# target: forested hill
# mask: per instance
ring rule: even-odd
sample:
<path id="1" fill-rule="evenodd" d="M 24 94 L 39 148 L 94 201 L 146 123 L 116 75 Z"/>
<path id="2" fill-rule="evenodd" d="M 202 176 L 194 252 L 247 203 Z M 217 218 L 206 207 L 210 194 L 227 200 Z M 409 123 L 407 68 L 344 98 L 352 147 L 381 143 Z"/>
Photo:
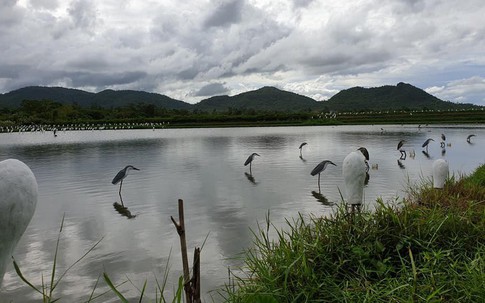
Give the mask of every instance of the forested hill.
<path id="1" fill-rule="evenodd" d="M 181 109 L 207 111 L 245 110 L 290 112 L 303 111 L 326 111 L 330 110 L 345 111 L 420 109 L 435 109 L 435 110 L 476 108 L 477 106 L 470 104 L 459 104 L 447 101 L 443 101 L 429 94 L 423 90 L 406 83 L 399 83 L 395 86 L 389 85 L 373 88 L 354 87 L 341 91 L 326 101 L 317 101 L 311 98 L 272 87 L 266 87 L 232 96 L 216 96 L 203 100 L 196 104 L 191 104 L 159 94 L 141 91 L 125 90 L 118 91 L 112 90 L 105 90 L 97 93 L 93 93 L 80 90 L 57 87 L 48 87 L 32 86 L 19 89 L 0 95 L 0 108 L 18 108 L 24 100 L 48 100 L 63 104 L 76 104 L 84 108 L 94 106 L 105 108 L 123 107 L 132 104 L 150 104 L 168 109 Z"/>
<path id="2" fill-rule="evenodd" d="M 293 111 L 312 110 L 319 109 L 324 102 L 319 102 L 311 98 L 290 92 L 281 90 L 274 87 L 264 87 L 257 90 L 247 92 L 232 96 L 218 96 L 203 100 L 195 105 L 199 110 L 227 110 L 228 108 L 235 109 L 250 109 L 258 111 Z"/>
<path id="3" fill-rule="evenodd" d="M 325 102 L 326 107 L 340 111 L 378 110 L 422 109 L 438 109 L 443 110 L 447 109 L 470 108 L 477 107 L 471 104 L 459 104 L 442 100 L 428 93 L 423 90 L 408 84 L 400 82 L 395 86 L 388 85 L 380 87 L 372 88 L 355 87 L 341 91 Z"/>
<path id="4" fill-rule="evenodd" d="M 31 86 L 16 90 L 0 95 L 0 108 L 5 107 L 15 108 L 19 107 L 24 100 L 48 100 L 63 104 L 76 104 L 82 107 L 98 106 L 105 108 L 126 106 L 130 104 L 135 104 L 139 103 L 150 104 L 171 109 L 191 109 L 192 105 L 182 101 L 176 100 L 164 95 L 154 93 L 150 93 L 142 91 L 126 90 L 114 91 L 116 90 L 106 90 L 96 93 L 87 92 L 82 90 L 72 89 L 60 87 L 51 87 Z"/>

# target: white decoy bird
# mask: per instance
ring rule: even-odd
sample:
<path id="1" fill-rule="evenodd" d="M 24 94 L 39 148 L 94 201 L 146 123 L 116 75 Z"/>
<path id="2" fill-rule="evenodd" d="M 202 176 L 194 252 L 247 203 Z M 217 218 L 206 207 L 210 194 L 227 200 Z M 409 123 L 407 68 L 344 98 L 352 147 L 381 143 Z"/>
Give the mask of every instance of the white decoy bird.
<path id="1" fill-rule="evenodd" d="M 3 278 L 7 265 L 18 242 L 25 231 L 33 216 L 36 207 L 38 195 L 38 186 L 34 175 L 29 167 L 21 161 L 14 159 L 8 159 L 0 162 L 0 286 L 1 286 Z"/>
<path id="2" fill-rule="evenodd" d="M 352 213 L 354 212 L 356 207 L 359 212 L 363 201 L 364 188 L 367 172 L 369 167 L 367 161 L 369 158 L 369 154 L 366 148 L 362 147 L 357 150 L 352 152 L 346 156 L 343 162 L 342 171 L 344 179 L 345 189 L 347 199 L 346 203 L 351 205 L 352 209 Z"/>
<path id="3" fill-rule="evenodd" d="M 252 170 L 251 166 L 252 162 L 253 161 L 255 156 L 260 156 L 260 155 L 256 153 L 252 153 L 247 159 L 244 164 L 244 166 L 250 165 L 250 175 L 252 175 Z"/>
<path id="4" fill-rule="evenodd" d="M 448 177 L 449 171 L 449 165 L 447 161 L 443 159 L 438 159 L 433 162 L 432 168 L 433 172 L 433 187 L 436 188 L 440 189 L 444 187 L 445 182 Z"/>

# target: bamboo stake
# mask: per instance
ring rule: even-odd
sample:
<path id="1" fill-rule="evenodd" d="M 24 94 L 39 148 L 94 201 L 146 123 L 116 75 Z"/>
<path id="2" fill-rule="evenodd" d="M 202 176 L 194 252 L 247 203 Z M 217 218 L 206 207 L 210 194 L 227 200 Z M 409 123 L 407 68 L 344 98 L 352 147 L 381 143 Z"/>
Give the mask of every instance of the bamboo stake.
<path id="1" fill-rule="evenodd" d="M 175 226 L 180 239 L 183 266 L 184 278 L 184 288 L 186 296 L 186 302 L 192 302 L 192 294 L 190 290 L 190 279 L 188 263 L 187 250 L 186 239 L 185 234 L 184 215 L 183 200 L 179 198 L 178 202 L 179 220 L 178 224 L 172 216 L 171 217 L 172 222 Z"/>

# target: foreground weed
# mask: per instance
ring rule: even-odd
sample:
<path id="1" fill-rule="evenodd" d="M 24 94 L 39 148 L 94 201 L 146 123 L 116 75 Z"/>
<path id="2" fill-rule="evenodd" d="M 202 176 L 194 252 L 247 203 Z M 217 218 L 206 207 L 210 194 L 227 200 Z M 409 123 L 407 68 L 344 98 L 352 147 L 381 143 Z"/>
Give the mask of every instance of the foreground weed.
<path id="1" fill-rule="evenodd" d="M 50 280 L 47 285 L 44 281 L 44 275 L 42 275 L 41 283 L 40 287 L 33 285 L 22 273 L 19 264 L 13 258 L 13 263 L 15 270 L 17 274 L 21 279 L 24 282 L 29 286 L 35 291 L 42 295 L 43 303 L 52 303 L 57 302 L 60 298 L 54 298 L 54 292 L 57 287 L 63 278 L 68 272 L 70 270 L 88 255 L 91 251 L 95 249 L 102 240 L 102 238 L 98 241 L 89 249 L 77 260 L 70 266 L 56 279 L 57 269 L 57 259 L 59 247 L 60 239 L 62 232 L 64 224 L 65 215 L 63 215 L 60 227 L 56 244 L 54 257 L 52 269 L 50 276 Z M 95 296 L 94 293 L 96 288 L 98 284 L 99 278 L 98 278 L 90 295 L 86 302 L 91 302 L 95 299 L 103 295 L 104 293 Z"/>

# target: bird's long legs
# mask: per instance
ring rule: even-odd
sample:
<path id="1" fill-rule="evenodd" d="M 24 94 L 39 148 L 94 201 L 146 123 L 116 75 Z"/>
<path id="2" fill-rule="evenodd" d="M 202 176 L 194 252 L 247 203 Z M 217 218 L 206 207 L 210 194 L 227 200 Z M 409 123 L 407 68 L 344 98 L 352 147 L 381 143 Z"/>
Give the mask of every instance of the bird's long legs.
<path id="1" fill-rule="evenodd" d="M 318 183 L 319 193 L 321 193 L 320 180 L 320 172 L 318 175 Z"/>
<path id="2" fill-rule="evenodd" d="M 124 206 L 121 193 L 122 186 L 123 180 L 121 180 L 120 185 L 119 193 L 121 204 L 123 206 L 124 208 Z"/>

